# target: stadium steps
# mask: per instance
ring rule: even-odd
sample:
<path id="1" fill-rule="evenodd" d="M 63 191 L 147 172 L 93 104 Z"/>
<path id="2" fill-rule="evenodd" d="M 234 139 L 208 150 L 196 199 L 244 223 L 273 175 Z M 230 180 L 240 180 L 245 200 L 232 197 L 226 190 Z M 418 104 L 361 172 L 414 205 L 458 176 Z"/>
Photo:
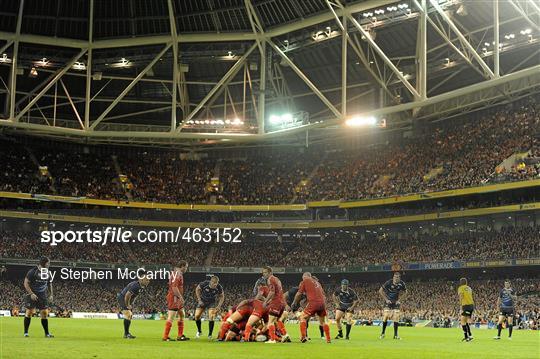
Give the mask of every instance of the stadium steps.
<path id="1" fill-rule="evenodd" d="M 42 167 L 37 159 L 35 155 L 30 148 L 25 146 L 24 148 L 28 154 L 30 159 L 35 166 L 36 166 L 38 171 L 40 171 L 41 167 Z M 55 181 L 50 171 L 47 170 L 47 176 L 49 180 L 49 186 L 48 186 L 52 193 L 56 195 L 58 193 L 55 186 Z"/>
<path id="2" fill-rule="evenodd" d="M 124 176 L 124 175 L 118 162 L 117 157 L 118 156 L 112 155 L 111 156 L 111 157 L 115 171 L 116 172 L 120 187 L 122 188 L 124 194 L 129 201 L 133 200 L 132 199 L 132 195 L 131 192 L 127 190 L 123 185 L 122 187 L 122 182 L 121 177 Z"/>
<path id="3" fill-rule="evenodd" d="M 216 247 L 215 246 L 211 246 L 206 257 L 204 261 L 204 266 L 208 267 L 211 266 L 211 265 L 215 251 L 216 251 Z"/>
<path id="4" fill-rule="evenodd" d="M 308 187 L 311 181 L 316 174 L 320 167 L 326 160 L 328 156 L 328 152 L 324 152 L 323 156 L 318 163 L 312 170 L 307 177 L 308 178 L 301 179 L 300 181 L 295 188 Z M 297 202 L 298 196 L 298 192 L 296 189 L 294 195 L 289 204 L 293 204 Z"/>

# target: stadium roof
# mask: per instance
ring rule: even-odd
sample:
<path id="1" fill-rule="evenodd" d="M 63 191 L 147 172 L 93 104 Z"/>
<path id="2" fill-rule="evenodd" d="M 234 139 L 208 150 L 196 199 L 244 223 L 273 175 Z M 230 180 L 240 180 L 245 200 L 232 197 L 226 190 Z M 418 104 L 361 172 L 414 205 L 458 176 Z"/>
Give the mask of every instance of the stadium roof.
<path id="1" fill-rule="evenodd" d="M 266 140 L 290 134 L 290 141 L 298 141 L 309 128 L 312 136 L 326 137 L 336 132 L 332 128 L 357 115 L 385 118 L 389 128 L 407 126 L 415 119 L 427 119 L 464 112 L 538 90 L 540 83 L 540 8 L 534 0 L 500 2 L 496 10 L 492 2 L 457 0 L 367 1 L 311 0 L 91 0 L 5 0 L 0 3 L 0 103 L 1 125 L 8 129 L 47 135 L 85 138 L 103 141 L 166 143 Z M 285 126 L 269 116 L 293 112 L 295 124 Z M 494 27 L 499 29 L 499 40 L 495 38 Z M 345 97 L 347 102 L 345 110 L 341 104 Z"/>

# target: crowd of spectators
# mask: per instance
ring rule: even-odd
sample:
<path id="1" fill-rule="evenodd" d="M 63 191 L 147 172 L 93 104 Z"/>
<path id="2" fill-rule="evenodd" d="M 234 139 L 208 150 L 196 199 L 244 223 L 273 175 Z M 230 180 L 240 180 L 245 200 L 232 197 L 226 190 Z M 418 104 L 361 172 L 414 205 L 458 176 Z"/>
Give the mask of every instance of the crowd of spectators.
<path id="1" fill-rule="evenodd" d="M 25 148 L 7 142 L 0 150 L 0 189 L 27 192 L 36 191 L 34 178 L 39 176 L 38 166 L 29 159 L 28 150 L 33 151 L 39 165 L 48 168 L 52 184 L 38 190 L 65 195 L 166 202 L 171 203 L 284 204 L 326 199 L 361 199 L 458 188 L 481 185 L 491 181 L 512 181 L 538 177 L 538 144 L 535 138 L 540 128 L 540 113 L 538 103 L 532 98 L 470 115 L 465 119 L 448 120 L 427 128 L 422 135 L 359 149 L 315 147 L 307 149 L 278 149 L 266 154 L 257 152 L 240 155 L 223 154 L 220 158 L 182 159 L 179 154 L 172 151 L 135 152 L 118 154 L 113 148 L 106 154 L 87 153 L 83 151 L 36 147 Z M 529 158 L 510 167 L 500 166 L 503 161 L 514 154 L 529 151 Z M 126 187 L 118 183 L 120 175 L 125 175 Z"/>
<path id="2" fill-rule="evenodd" d="M 438 321 L 443 318 L 448 318 L 454 321 L 459 317 L 460 311 L 457 293 L 457 282 L 440 279 L 407 282 L 408 295 L 402 302 L 402 317 L 413 321 L 426 320 Z M 62 315 L 75 311 L 98 312 L 119 312 L 116 295 L 126 283 L 118 281 L 95 281 L 82 283 L 75 281 L 56 281 L 54 285 L 53 311 Z M 494 322 L 498 316 L 497 297 L 503 285 L 503 280 L 471 280 L 469 284 L 473 290 L 475 301 L 474 320 L 483 323 Z M 516 307 L 517 314 L 525 319 L 536 321 L 540 314 L 540 284 L 536 279 L 512 279 L 512 286 L 518 296 Z M 366 283 L 353 281 L 351 285 L 361 299 L 355 311 L 355 318 L 367 322 L 380 319 L 382 315 L 382 301 L 378 293 L 381 283 Z M 135 303 L 135 312 L 148 314 L 166 312 L 166 281 L 153 281 L 137 299 Z M 21 280 L 17 281 L 4 279 L 0 281 L 4 293 L 0 298 L 0 309 L 9 310 L 23 307 L 24 290 Z M 222 309 L 227 310 L 242 300 L 252 297 L 253 283 L 221 281 L 226 295 Z M 197 303 L 194 294 L 197 283 L 188 281 L 185 285 L 185 306 L 188 317 L 192 316 Z M 331 282 L 323 282 L 327 298 L 327 307 L 330 317 L 334 317 L 335 307 L 331 294 L 339 285 Z M 285 290 L 298 283 L 284 283 Z M 189 273 L 185 276 L 189 278 Z"/>
<path id="3" fill-rule="evenodd" d="M 443 261 L 540 258 L 540 227 L 510 227 L 499 230 L 456 233 L 452 234 L 433 231 L 408 235 L 403 231 L 400 238 L 388 233 L 366 234 L 362 237 L 352 231 L 336 232 L 332 235 L 317 237 L 307 237 L 298 233 L 293 237 L 258 237 L 244 236 L 241 243 L 188 243 L 182 240 L 177 243 L 109 243 L 104 246 L 98 243 L 61 243 L 55 246 L 40 242 L 39 236 L 21 232 L 6 231 L 0 232 L 0 258 L 36 258 L 41 255 L 46 255 L 55 260 L 136 264 L 171 264 L 181 259 L 185 259 L 194 266 L 249 267 L 255 268 L 264 265 L 283 267 L 321 266 L 326 267 L 351 267 L 377 264 Z"/>

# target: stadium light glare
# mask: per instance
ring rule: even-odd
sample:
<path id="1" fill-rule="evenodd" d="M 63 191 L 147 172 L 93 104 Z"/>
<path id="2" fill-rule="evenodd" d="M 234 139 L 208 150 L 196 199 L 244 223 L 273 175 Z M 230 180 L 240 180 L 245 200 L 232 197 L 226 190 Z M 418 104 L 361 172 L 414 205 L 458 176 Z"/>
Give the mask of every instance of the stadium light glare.
<path id="1" fill-rule="evenodd" d="M 346 120 L 345 124 L 350 127 L 360 127 L 375 126 L 377 121 L 375 117 L 372 116 L 368 117 L 361 117 L 357 116 Z"/>

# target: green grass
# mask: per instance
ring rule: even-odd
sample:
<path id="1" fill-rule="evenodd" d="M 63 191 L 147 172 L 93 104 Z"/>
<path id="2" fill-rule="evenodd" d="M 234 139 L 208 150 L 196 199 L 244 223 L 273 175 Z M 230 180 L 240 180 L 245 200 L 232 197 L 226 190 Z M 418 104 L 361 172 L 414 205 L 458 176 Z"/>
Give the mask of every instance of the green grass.
<path id="1" fill-rule="evenodd" d="M 327 344 L 318 338 L 318 329 L 310 326 L 310 334 L 313 338 L 309 343 L 303 344 L 298 342 L 299 329 L 297 325 L 289 325 L 288 329 L 293 337 L 293 343 L 287 344 L 241 343 L 226 343 L 210 342 L 206 338 L 187 342 L 161 342 L 160 338 L 164 325 L 164 321 L 153 321 L 135 320 L 132 324 L 132 333 L 138 337 L 132 341 L 122 339 L 122 320 L 50 319 L 50 328 L 57 338 L 51 339 L 44 338 L 39 318 L 33 318 L 30 330 L 30 338 L 22 338 L 23 318 L 2 318 L 0 320 L 0 358 L 25 358 L 41 356 L 47 358 L 200 358 L 206 359 L 232 357 L 236 359 L 265 357 L 282 358 L 322 358 L 326 359 L 345 358 L 467 358 L 540 358 L 540 332 L 515 330 L 513 341 L 506 340 L 507 332 L 503 331 L 503 339 L 496 342 L 492 338 L 495 334 L 494 330 L 473 330 L 476 339 L 470 343 L 461 343 L 461 330 L 455 329 L 412 328 L 400 328 L 401 341 L 395 341 L 391 339 L 392 328 L 389 329 L 390 338 L 383 340 L 378 339 L 380 329 L 376 327 L 353 327 L 350 341 L 334 340 L 332 344 Z M 195 327 L 194 322 L 188 321 L 186 335 L 194 337 Z M 207 331 L 207 323 L 203 323 L 203 330 Z M 335 336 L 335 325 L 331 329 Z M 172 335 L 177 328 L 173 327 Z"/>

